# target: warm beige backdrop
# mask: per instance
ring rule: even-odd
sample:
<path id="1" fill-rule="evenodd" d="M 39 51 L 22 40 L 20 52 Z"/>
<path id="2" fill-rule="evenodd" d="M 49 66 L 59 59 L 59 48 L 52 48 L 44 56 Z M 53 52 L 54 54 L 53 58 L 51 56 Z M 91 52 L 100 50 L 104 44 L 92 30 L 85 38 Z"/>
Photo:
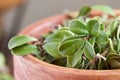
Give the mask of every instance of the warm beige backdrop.
<path id="1" fill-rule="evenodd" d="M 21 28 L 23 28 L 32 23 L 40 19 L 51 16 L 57 14 L 62 13 L 64 9 L 77 10 L 83 5 L 89 4 L 87 5 L 101 4 L 108 5 L 114 8 L 115 8 L 119 9 L 120 7 L 120 0 L 26 0 L 29 1 L 27 8 L 27 11 L 24 17 L 24 20 L 23 20 Z M 9 12 L 6 16 L 6 22 L 7 20 L 6 25 L 8 27 L 10 27 L 13 15 L 14 15 L 14 11 Z"/>

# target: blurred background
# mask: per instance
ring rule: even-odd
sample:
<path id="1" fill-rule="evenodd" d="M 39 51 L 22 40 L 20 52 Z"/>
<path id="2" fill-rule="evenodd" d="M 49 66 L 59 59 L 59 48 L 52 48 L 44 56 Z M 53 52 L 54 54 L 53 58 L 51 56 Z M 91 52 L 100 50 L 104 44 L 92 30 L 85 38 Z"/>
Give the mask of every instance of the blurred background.
<path id="1" fill-rule="evenodd" d="M 56 0 L 0 0 L 0 33 L 2 33 L 2 35 L 0 37 L 0 51 L 4 53 L 7 59 L 7 63 L 10 68 L 10 72 L 12 72 L 12 57 L 7 47 L 8 41 L 11 37 L 15 35 L 22 29 L 35 22 L 39 20 L 53 15 L 63 13 L 63 12 L 65 9 L 74 10 L 78 10 L 84 5 L 89 5 L 91 6 L 97 4 L 107 5 L 112 7 L 116 9 L 120 9 L 120 0 L 88 0 Z"/>
<path id="2" fill-rule="evenodd" d="M 113 0 L 115 1 L 111 0 L 73 0 L 75 1 L 71 0 L 25 0 L 27 1 L 27 5 L 26 3 L 27 7 L 26 12 L 24 16 L 21 24 L 21 28 L 23 28 L 34 22 L 43 18 L 48 17 L 53 15 L 62 13 L 64 10 L 65 9 L 75 10 L 79 10 L 81 6 L 86 5 L 91 5 L 91 6 L 95 4 L 99 4 L 108 5 L 116 9 L 119 9 L 120 7 L 120 0 Z M 6 26 L 10 28 L 9 26 L 11 25 L 11 21 L 13 21 L 10 19 L 13 19 L 14 13 L 15 12 L 14 9 L 8 12 L 10 13 L 7 13 L 6 18 Z"/>

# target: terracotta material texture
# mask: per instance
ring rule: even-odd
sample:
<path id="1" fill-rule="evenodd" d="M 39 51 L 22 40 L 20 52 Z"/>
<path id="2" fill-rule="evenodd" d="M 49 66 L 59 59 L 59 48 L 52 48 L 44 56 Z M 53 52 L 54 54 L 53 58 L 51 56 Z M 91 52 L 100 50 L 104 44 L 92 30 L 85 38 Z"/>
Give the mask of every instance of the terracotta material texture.
<path id="1" fill-rule="evenodd" d="M 0 12 L 3 12 L 9 9 L 9 8 L 17 6 L 24 2 L 24 0 L 0 0 Z"/>
<path id="2" fill-rule="evenodd" d="M 62 67 L 50 64 L 47 63 L 39 60 L 31 55 L 28 55 L 23 57 L 19 56 L 14 56 L 14 68 L 15 80 L 120 80 L 120 69 L 116 70 L 87 70 L 75 69 Z M 60 24 L 68 17 L 64 14 L 60 14 L 62 15 L 58 15 L 45 19 L 44 19 L 33 24 L 26 28 L 22 31 L 21 31 L 19 35 L 28 35 L 33 36 L 37 38 L 40 38 L 41 34 L 42 34 L 46 33 L 52 29 L 52 26 L 59 24 Z M 94 11 L 92 13 L 91 11 L 91 16 L 97 15 L 101 15 L 103 13 Z M 116 12 L 119 16 L 120 12 L 119 11 L 116 11 Z"/>

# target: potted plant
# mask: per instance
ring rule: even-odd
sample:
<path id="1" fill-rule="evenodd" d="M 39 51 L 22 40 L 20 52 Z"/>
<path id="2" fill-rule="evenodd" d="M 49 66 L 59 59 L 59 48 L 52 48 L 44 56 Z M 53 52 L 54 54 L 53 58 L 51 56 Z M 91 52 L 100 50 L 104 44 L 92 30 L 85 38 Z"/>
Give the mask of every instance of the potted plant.
<path id="1" fill-rule="evenodd" d="M 11 51 L 12 54 L 14 54 L 14 68 L 15 80 L 69 80 L 120 80 L 120 26 L 119 19 L 120 12 L 118 11 L 113 11 L 110 7 L 101 5 L 96 5 L 92 7 L 86 6 L 84 6 L 77 15 L 78 16 L 69 13 L 69 15 L 63 14 L 58 15 L 45 19 L 39 21 L 31 25 L 19 33 L 19 36 L 16 36 L 12 38 L 9 42 L 8 47 Z M 58 25 L 60 26 L 55 26 Z"/>

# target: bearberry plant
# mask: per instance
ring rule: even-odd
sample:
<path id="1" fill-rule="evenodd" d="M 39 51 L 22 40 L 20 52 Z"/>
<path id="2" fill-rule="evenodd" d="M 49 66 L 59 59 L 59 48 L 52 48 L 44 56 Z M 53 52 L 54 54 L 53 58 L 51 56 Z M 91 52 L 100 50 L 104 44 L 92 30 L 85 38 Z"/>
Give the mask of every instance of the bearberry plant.
<path id="1" fill-rule="evenodd" d="M 87 6 L 82 7 L 77 16 L 72 17 L 73 15 L 69 13 L 69 20 L 65 21 L 67 25 L 63 25 L 59 26 L 52 31 L 47 34 L 48 35 L 44 34 L 39 40 L 33 37 L 29 36 L 16 36 L 12 38 L 9 42 L 8 46 L 11 51 L 11 53 L 19 56 L 23 56 L 26 55 L 31 54 L 41 60 L 45 61 L 49 63 L 54 64 L 61 66 L 73 68 L 84 69 L 102 70 L 107 69 L 120 69 L 120 17 L 116 15 L 112 9 L 110 7 L 102 5 L 96 5 L 91 7 Z M 97 16 L 91 17 L 91 14 L 90 14 L 92 10 L 95 10 L 103 12 L 103 14 L 99 16 Z"/>

